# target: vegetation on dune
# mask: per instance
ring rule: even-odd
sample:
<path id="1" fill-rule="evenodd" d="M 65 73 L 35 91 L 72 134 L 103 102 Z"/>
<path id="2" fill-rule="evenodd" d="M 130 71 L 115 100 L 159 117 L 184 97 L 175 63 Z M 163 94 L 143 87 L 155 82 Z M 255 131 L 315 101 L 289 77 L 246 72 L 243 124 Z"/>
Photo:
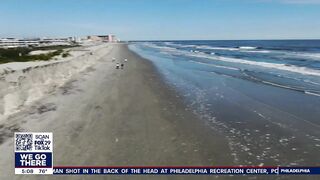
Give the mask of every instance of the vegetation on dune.
<path id="1" fill-rule="evenodd" d="M 69 52 L 64 52 L 62 55 L 63 58 L 67 57 L 71 55 Z"/>
<path id="2" fill-rule="evenodd" d="M 21 48 L 1 49 L 0 47 L 0 64 L 2 63 L 15 62 L 23 62 L 41 60 L 47 61 L 48 60 L 55 56 L 62 55 L 62 57 L 66 57 L 70 56 L 69 52 L 62 51 L 66 48 L 74 47 L 76 46 L 49 46 L 47 47 L 25 47 Z M 55 51 L 43 54 L 34 55 L 30 55 L 28 54 L 32 51 L 36 51 L 37 50 L 55 50 Z"/>

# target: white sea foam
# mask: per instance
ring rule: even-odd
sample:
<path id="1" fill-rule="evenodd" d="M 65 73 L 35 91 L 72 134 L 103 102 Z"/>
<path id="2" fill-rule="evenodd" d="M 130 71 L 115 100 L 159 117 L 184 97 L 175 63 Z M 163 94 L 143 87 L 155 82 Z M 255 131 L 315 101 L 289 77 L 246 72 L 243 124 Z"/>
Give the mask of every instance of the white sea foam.
<path id="1" fill-rule="evenodd" d="M 279 87 L 287 89 L 295 90 L 299 90 L 299 89 L 288 86 L 283 85 L 271 82 L 267 81 L 262 81 L 263 83 L 268 84 L 270 85 Z"/>
<path id="2" fill-rule="evenodd" d="M 170 42 L 164 42 L 165 45 L 176 45 L 174 43 Z"/>
<path id="3" fill-rule="evenodd" d="M 187 45 L 175 44 L 171 42 L 164 42 L 165 45 L 176 46 L 174 47 L 181 48 L 191 48 L 200 49 L 213 50 L 217 50 L 234 51 L 240 51 L 254 53 L 269 53 L 272 51 L 264 50 L 253 50 L 258 48 L 256 47 L 243 46 L 238 48 L 228 47 L 215 47 L 204 45 Z M 152 43 L 145 43 L 145 45 L 150 47 L 152 48 L 163 49 L 176 50 L 176 48 L 164 46 L 160 46 Z M 195 52 L 198 50 L 190 50 L 190 51 Z M 210 53 L 213 54 L 214 54 L 214 52 Z"/>
<path id="4" fill-rule="evenodd" d="M 316 60 L 320 60 L 320 53 L 296 53 L 295 51 L 294 55 L 302 57 L 310 58 Z"/>
<path id="5" fill-rule="evenodd" d="M 166 42 L 163 44 L 173 46 L 181 48 L 192 48 L 197 46 L 195 45 L 187 45 L 177 44 L 170 42 Z"/>
<path id="6" fill-rule="evenodd" d="M 233 48 L 229 47 L 231 48 L 227 47 L 218 47 L 204 46 L 196 46 L 197 49 L 201 49 L 216 50 L 222 50 L 233 51 L 237 51 L 240 49 L 236 48 Z"/>
<path id="7" fill-rule="evenodd" d="M 237 48 L 231 47 L 216 47 L 208 46 L 202 45 L 204 46 L 197 46 L 195 47 L 199 49 L 203 49 L 218 50 L 223 50 L 232 51 L 247 50 L 253 50 L 258 48 L 256 47 L 242 46 Z M 260 52 L 259 50 L 258 52 Z"/>
<path id="8" fill-rule="evenodd" d="M 308 75 L 320 76 L 320 71 L 311 69 L 310 68 L 293 66 L 288 66 L 284 64 L 280 64 L 265 62 L 259 62 L 242 59 L 226 57 L 218 56 L 209 56 L 197 54 L 189 54 L 189 56 L 193 56 L 203 58 L 222 61 L 227 62 L 245 64 L 257 66 L 262 66 L 262 67 L 275 69 L 287 71 L 301 74 Z"/>
<path id="9" fill-rule="evenodd" d="M 320 83 L 315 82 L 310 80 L 302 80 L 305 82 L 316 85 L 320 85 Z"/>
<path id="10" fill-rule="evenodd" d="M 257 47 L 245 46 L 240 46 L 239 49 L 251 50 L 256 49 L 257 49 Z"/>
<path id="11" fill-rule="evenodd" d="M 148 47 L 153 48 L 164 50 L 168 50 L 171 51 L 178 50 L 176 48 L 165 46 L 161 46 L 151 43 L 144 43 L 144 45 Z"/>
<path id="12" fill-rule="evenodd" d="M 195 45 L 181 45 L 175 44 L 175 46 L 183 48 L 193 48 L 197 46 Z"/>
<path id="13" fill-rule="evenodd" d="M 315 93 L 307 91 L 305 91 L 305 94 L 316 96 L 320 97 L 320 94 Z"/>
<path id="14" fill-rule="evenodd" d="M 249 46 L 229 47 L 217 47 L 205 45 L 188 45 L 178 44 L 171 42 L 164 42 L 165 45 L 174 46 L 178 48 L 193 48 L 197 49 L 214 50 L 233 51 L 237 51 L 249 53 L 262 53 L 266 54 L 269 53 L 273 53 L 286 57 L 295 57 L 306 58 L 314 60 L 320 60 L 320 53 L 297 52 L 284 51 L 280 50 L 261 50 L 257 48 L 259 47 Z M 176 48 L 165 46 L 161 46 L 151 43 L 145 43 L 145 45 L 154 48 L 166 50 L 170 50 L 172 51 L 177 50 Z M 194 53 L 197 50 L 193 50 Z"/>
<path id="15" fill-rule="evenodd" d="M 292 72 L 301 74 L 306 75 L 320 76 L 320 71 L 318 70 L 312 69 L 305 67 L 300 67 L 292 65 L 289 66 L 285 64 L 281 64 L 266 62 L 262 62 L 252 61 L 244 59 L 235 58 L 219 56 L 215 55 L 208 55 L 204 53 L 194 53 L 186 51 L 180 50 L 174 48 L 161 46 L 158 46 L 154 44 L 152 45 L 148 45 L 148 46 L 168 51 L 168 50 L 177 55 L 183 55 L 195 57 L 203 58 L 221 61 L 233 63 L 237 63 L 251 65 L 257 66 L 274 69 Z M 204 47 L 214 49 L 225 49 L 223 50 L 230 49 L 234 50 L 238 48 L 223 48 L 219 47 L 201 46 L 197 46 L 200 47 Z M 195 52 L 197 51 L 192 51 Z"/>
<path id="16" fill-rule="evenodd" d="M 205 63 L 200 62 L 196 61 L 189 60 L 191 61 L 189 62 L 192 62 L 205 65 L 215 67 L 222 68 L 226 69 L 239 71 L 240 69 L 232 67 L 224 66 L 217 65 Z"/>
<path id="17" fill-rule="evenodd" d="M 282 51 L 274 51 L 279 53 L 280 57 L 287 58 L 297 58 L 313 60 L 320 61 L 320 53 L 303 52 L 298 52 Z"/>
<path id="18" fill-rule="evenodd" d="M 191 48 L 200 49 L 217 50 L 224 50 L 235 51 L 239 50 L 238 48 L 234 48 L 222 47 L 215 47 L 203 45 L 188 45 L 176 44 L 167 42 L 163 44 L 173 46 L 180 48 Z M 144 44 L 150 47 L 158 48 L 161 47 L 166 47 L 164 46 L 160 46 L 150 43 L 146 43 Z"/>
<path id="19" fill-rule="evenodd" d="M 271 53 L 271 51 L 265 50 L 247 50 L 243 52 L 256 53 Z"/>

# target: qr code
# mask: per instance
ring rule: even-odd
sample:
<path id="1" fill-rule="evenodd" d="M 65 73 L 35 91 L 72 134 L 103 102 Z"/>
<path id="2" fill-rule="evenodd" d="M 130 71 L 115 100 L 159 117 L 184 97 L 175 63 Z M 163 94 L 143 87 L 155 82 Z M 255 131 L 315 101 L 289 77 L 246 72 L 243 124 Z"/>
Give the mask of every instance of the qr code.
<path id="1" fill-rule="evenodd" d="M 33 146 L 33 134 L 16 134 L 15 140 L 16 146 L 16 151 L 31 151 Z"/>

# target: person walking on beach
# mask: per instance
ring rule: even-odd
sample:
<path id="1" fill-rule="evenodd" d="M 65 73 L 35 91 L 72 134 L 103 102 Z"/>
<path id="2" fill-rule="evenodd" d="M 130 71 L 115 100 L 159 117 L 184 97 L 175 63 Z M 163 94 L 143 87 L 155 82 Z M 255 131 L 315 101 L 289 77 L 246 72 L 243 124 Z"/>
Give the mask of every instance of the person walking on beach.
<path id="1" fill-rule="evenodd" d="M 120 68 L 120 64 L 118 62 L 116 65 L 116 69 L 119 69 Z"/>
<path id="2" fill-rule="evenodd" d="M 123 60 L 126 62 L 127 62 L 127 59 Z"/>
<path id="3" fill-rule="evenodd" d="M 125 68 L 124 67 L 124 64 L 122 62 L 121 64 L 121 69 Z"/>

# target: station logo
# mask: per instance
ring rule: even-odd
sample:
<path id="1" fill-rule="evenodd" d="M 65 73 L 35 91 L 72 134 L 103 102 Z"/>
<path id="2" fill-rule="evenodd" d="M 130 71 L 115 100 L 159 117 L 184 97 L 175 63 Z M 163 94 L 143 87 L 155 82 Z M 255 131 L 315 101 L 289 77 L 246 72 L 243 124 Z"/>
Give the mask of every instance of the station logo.
<path id="1" fill-rule="evenodd" d="M 15 142 L 14 151 L 15 149 L 15 174 L 53 174 L 53 137 L 52 133 L 48 132 L 20 132 L 14 134 Z"/>

